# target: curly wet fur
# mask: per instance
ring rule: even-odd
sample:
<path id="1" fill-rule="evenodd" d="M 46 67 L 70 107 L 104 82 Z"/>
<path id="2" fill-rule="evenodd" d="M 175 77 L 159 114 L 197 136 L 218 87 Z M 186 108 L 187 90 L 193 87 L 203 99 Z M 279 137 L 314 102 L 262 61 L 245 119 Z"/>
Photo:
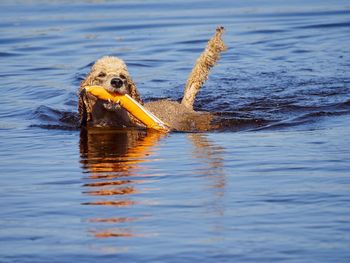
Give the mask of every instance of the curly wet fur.
<path id="1" fill-rule="evenodd" d="M 103 86 L 106 90 L 111 91 L 110 83 L 111 77 L 119 77 L 126 80 L 123 88 L 123 92 L 128 94 L 140 103 L 143 104 L 139 93 L 134 82 L 132 81 L 126 65 L 122 60 L 116 57 L 104 57 L 96 61 L 86 79 L 81 82 L 79 96 L 79 113 L 82 126 L 130 127 L 134 126 L 141 127 L 145 127 L 118 105 L 98 99 L 90 94 L 86 93 L 83 87 L 91 85 L 96 85 Z M 225 45 L 221 38 L 223 31 L 223 27 L 218 27 L 214 36 L 208 43 L 206 48 L 197 61 L 191 73 L 186 86 L 182 103 L 168 100 L 162 100 L 145 103 L 144 106 L 163 121 L 170 125 L 171 129 L 183 131 L 200 131 L 212 129 L 211 121 L 212 122 L 214 115 L 203 112 L 197 112 L 193 110 L 193 105 L 196 95 L 203 83 L 207 80 L 210 68 L 214 66 L 220 57 L 219 54 L 226 49 Z"/>
<path id="2" fill-rule="evenodd" d="M 217 27 L 214 37 L 209 40 L 207 45 L 204 51 L 197 60 L 193 69 L 187 81 L 185 89 L 183 99 L 180 103 L 192 110 L 196 95 L 204 83 L 208 78 L 209 73 L 211 68 L 215 65 L 220 58 L 220 53 L 226 50 L 227 48 L 221 37 L 224 31 L 224 27 Z"/>
<path id="3" fill-rule="evenodd" d="M 87 76 L 81 83 L 80 88 L 86 86 L 97 85 L 101 85 L 101 81 L 99 79 L 99 75 L 102 73 L 108 74 L 109 73 L 113 73 L 114 75 L 125 76 L 128 86 L 128 91 L 127 93 L 139 102 L 141 102 L 141 98 L 135 84 L 131 78 L 126 65 L 123 60 L 116 57 L 109 56 L 105 56 L 95 62 L 93 66 Z"/>

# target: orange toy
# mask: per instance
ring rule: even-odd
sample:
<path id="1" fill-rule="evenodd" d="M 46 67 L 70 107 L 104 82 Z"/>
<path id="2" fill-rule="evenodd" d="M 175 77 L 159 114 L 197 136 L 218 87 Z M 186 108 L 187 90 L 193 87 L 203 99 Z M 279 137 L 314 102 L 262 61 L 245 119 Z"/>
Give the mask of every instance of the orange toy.
<path id="1" fill-rule="evenodd" d="M 127 94 L 123 95 L 117 94 L 112 94 L 107 91 L 101 86 L 85 86 L 86 91 L 99 98 L 103 100 L 110 100 L 117 103 L 131 114 L 141 122 L 148 128 L 154 129 L 159 131 L 168 132 L 170 131 L 170 129 L 167 124 L 166 124 L 149 111 L 136 101 Z"/>

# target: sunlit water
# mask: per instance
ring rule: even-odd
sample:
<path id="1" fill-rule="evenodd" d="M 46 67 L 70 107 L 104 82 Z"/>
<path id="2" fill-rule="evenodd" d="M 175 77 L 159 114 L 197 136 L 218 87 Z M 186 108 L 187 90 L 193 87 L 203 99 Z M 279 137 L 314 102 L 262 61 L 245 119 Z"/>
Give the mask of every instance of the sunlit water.
<path id="1" fill-rule="evenodd" d="M 0 199 L 0 262 L 315 262 L 350 262 L 350 75 L 350 4 L 346 1 L 285 1 L 182 1 L 166 2 L 122 1 L 7 1 L 0 2 L 0 70 L 2 99 L 0 103 Z M 222 129 L 205 133 L 173 133 L 165 135 L 148 131 L 93 129 L 81 132 L 77 127 L 77 87 L 95 60 L 104 55 L 116 55 L 124 59 L 144 99 L 167 98 L 180 99 L 189 71 L 218 24 L 226 27 L 224 38 L 229 49 L 211 73 L 196 102 L 196 109 L 217 113 Z"/>

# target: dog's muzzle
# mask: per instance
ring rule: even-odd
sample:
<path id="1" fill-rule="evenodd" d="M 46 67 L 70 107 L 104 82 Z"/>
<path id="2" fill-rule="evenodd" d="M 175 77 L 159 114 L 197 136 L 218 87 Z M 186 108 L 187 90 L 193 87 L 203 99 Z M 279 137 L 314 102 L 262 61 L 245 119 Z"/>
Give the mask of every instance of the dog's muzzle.
<path id="1" fill-rule="evenodd" d="M 114 78 L 110 80 L 112 81 L 110 82 L 112 87 L 116 89 L 119 89 L 123 87 L 124 83 L 124 81 L 122 79 L 118 78 Z"/>
<path id="2" fill-rule="evenodd" d="M 123 79 L 116 77 L 117 78 L 113 78 L 110 80 L 110 84 L 108 88 L 107 86 L 107 90 L 113 93 L 117 93 L 122 94 L 122 95 L 127 93 L 125 82 Z"/>

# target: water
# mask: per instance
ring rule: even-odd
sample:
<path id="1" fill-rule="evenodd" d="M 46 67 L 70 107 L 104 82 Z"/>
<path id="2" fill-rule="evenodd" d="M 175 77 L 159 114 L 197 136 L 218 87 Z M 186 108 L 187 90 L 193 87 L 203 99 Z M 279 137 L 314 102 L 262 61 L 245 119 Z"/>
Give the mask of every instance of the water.
<path id="1" fill-rule="evenodd" d="M 350 4 L 346 1 L 195 1 L 80 1 L 1 1 L 0 6 L 0 67 L 2 99 L 0 110 L 1 205 L 0 220 L 0 262 L 200 262 L 348 262 L 350 258 L 350 175 L 350 94 L 350 47 Z M 175 133 L 163 135 L 147 131 L 93 129 L 81 133 L 77 127 L 77 88 L 94 61 L 104 55 L 117 55 L 125 60 L 144 99 L 181 98 L 184 84 L 194 62 L 218 24 L 226 27 L 225 41 L 229 48 L 211 74 L 196 102 L 196 109 L 218 113 L 222 127 L 219 131 L 203 133 Z"/>

